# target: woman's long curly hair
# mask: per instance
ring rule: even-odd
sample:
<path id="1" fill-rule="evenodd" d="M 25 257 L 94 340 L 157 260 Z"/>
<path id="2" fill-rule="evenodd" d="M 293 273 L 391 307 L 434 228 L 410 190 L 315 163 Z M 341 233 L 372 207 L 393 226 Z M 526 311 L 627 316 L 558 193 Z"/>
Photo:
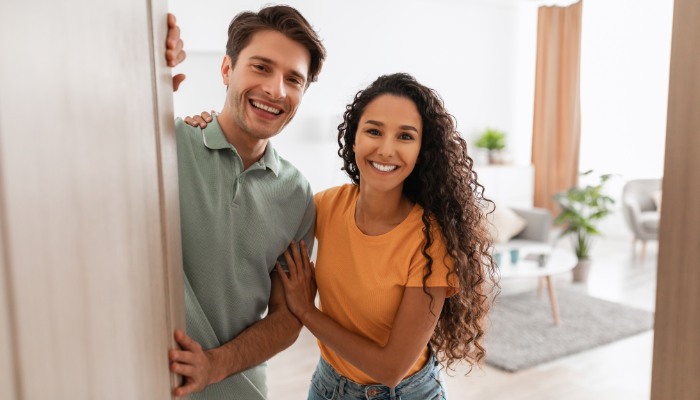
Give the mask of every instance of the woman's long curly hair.
<path id="1" fill-rule="evenodd" d="M 339 155 L 344 161 L 344 169 L 356 185 L 360 184 L 360 174 L 353 149 L 359 122 L 367 105 L 381 95 L 390 95 L 409 99 L 414 102 L 421 116 L 423 127 L 421 149 L 414 169 L 404 182 L 403 195 L 422 206 L 425 240 L 421 251 L 427 260 L 422 287 L 427 294 L 426 282 L 432 271 L 433 260 L 427 251 L 435 242 L 435 230 L 430 227 L 436 223 L 441 229 L 442 237 L 448 254 L 454 261 L 454 267 L 448 274 L 448 282 L 457 282 L 457 293 L 446 299 L 433 335 L 430 341 L 441 363 L 451 370 L 454 363 L 465 360 L 473 367 L 481 365 L 485 352 L 482 340 L 485 333 L 490 302 L 489 296 L 497 294 L 497 271 L 491 255 L 491 239 L 487 229 L 486 211 L 491 201 L 483 197 L 484 188 L 477 180 L 477 175 L 473 168 L 473 161 L 467 153 L 467 144 L 457 131 L 455 118 L 446 111 L 442 99 L 435 91 L 420 84 L 409 74 L 399 73 L 381 76 L 366 88 L 357 93 L 352 103 L 347 105 L 342 124 L 338 126 Z"/>

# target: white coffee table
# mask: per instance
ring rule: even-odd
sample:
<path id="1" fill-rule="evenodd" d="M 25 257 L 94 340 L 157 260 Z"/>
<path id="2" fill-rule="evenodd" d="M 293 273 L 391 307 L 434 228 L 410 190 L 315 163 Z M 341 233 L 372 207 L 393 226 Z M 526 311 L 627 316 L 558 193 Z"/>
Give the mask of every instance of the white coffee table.
<path id="1" fill-rule="evenodd" d="M 576 256 L 572 252 L 547 245 L 513 243 L 495 244 L 496 252 L 501 252 L 501 258 L 499 266 L 501 279 L 539 277 L 538 294 L 541 297 L 542 287 L 542 281 L 546 280 L 548 288 L 554 322 L 557 327 L 561 324 L 556 294 L 553 281 L 550 276 L 571 271 L 576 265 L 578 261 Z M 547 254 L 547 258 L 544 266 L 539 266 L 538 261 L 525 259 L 529 254 Z M 511 263 L 510 251 L 514 249 L 519 249 L 519 258 L 516 264 Z"/>

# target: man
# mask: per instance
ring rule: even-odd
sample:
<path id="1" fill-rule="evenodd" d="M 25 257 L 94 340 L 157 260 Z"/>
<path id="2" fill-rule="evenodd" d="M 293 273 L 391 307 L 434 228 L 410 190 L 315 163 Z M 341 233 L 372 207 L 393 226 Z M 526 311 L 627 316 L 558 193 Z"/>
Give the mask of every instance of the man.
<path id="1" fill-rule="evenodd" d="M 279 157 L 268 140 L 280 132 L 292 119 L 309 84 L 316 80 L 325 58 L 325 50 L 316 33 L 299 12 L 288 6 L 265 7 L 259 13 L 245 12 L 234 17 L 229 27 L 229 36 L 221 73 L 227 92 L 223 109 L 204 129 L 187 125 L 180 119 L 176 120 L 186 314 L 188 335 L 176 330 L 175 337 L 184 350 L 170 350 L 171 370 L 186 377 L 185 385 L 175 390 L 176 397 L 193 393 L 192 399 L 265 399 L 267 395 L 265 361 L 292 344 L 300 332 L 301 324 L 287 309 L 280 279 L 272 269 L 278 259 L 286 270 L 286 263 L 281 255 L 292 241 L 302 242 L 302 251 L 312 249 L 315 210 L 312 191 L 307 181 L 290 163 Z M 179 32 L 173 21 L 168 41 L 169 52 L 166 56 L 173 66 L 184 59 Z M 175 76 L 173 82 L 179 84 L 185 77 Z M 292 252 L 300 251 L 293 245 Z"/>

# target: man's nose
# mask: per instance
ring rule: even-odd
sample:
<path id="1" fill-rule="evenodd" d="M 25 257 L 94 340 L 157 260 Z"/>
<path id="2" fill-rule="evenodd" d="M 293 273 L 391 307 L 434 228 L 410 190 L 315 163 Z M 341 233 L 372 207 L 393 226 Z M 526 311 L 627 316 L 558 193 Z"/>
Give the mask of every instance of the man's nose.
<path id="1" fill-rule="evenodd" d="M 274 74 L 267 79 L 264 84 L 263 89 L 268 96 L 270 96 L 271 100 L 278 100 L 286 97 L 286 93 L 284 85 L 284 77 L 280 74 Z"/>

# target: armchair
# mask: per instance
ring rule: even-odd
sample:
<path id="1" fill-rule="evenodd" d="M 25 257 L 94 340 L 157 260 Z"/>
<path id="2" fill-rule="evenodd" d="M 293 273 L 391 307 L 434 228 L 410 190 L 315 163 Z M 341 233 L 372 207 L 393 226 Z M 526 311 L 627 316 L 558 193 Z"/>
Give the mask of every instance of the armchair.
<path id="1" fill-rule="evenodd" d="M 660 214 L 655 205 L 652 199 L 652 193 L 661 189 L 661 179 L 641 179 L 639 180 L 631 180 L 624 186 L 623 193 L 622 203 L 625 219 L 629 227 L 635 236 L 633 242 L 633 249 L 636 249 L 636 242 L 638 239 L 642 241 L 642 247 L 640 259 L 644 261 L 646 249 L 646 240 L 658 240 L 658 233 Z"/>

